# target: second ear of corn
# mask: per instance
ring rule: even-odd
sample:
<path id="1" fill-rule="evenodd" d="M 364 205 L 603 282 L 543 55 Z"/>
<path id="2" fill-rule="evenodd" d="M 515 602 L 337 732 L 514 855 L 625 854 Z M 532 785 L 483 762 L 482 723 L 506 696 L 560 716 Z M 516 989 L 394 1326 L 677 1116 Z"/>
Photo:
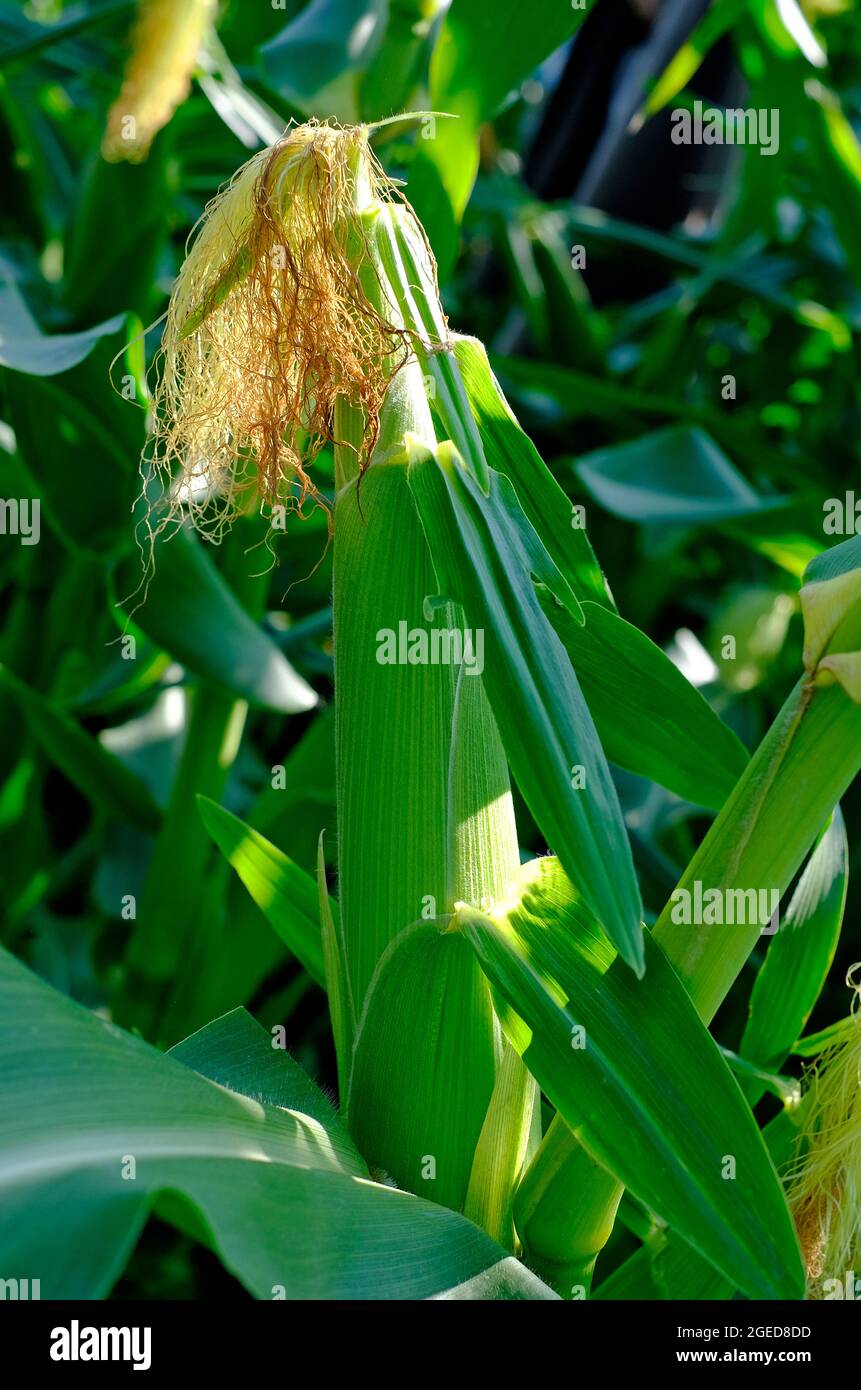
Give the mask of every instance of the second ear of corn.
<path id="1" fill-rule="evenodd" d="M 534 1083 L 502 1037 L 486 983 L 466 942 L 444 928 L 457 900 L 487 905 L 501 895 L 520 862 L 507 765 L 480 677 L 453 663 L 380 663 L 380 634 L 389 631 L 464 633 L 464 615 L 438 593 L 431 559 L 408 484 L 409 440 L 436 441 L 429 394 L 452 388 L 445 359 L 446 322 L 436 294 L 434 265 L 423 234 L 375 163 L 363 129 L 339 130 L 311 123 L 251 160 L 209 208 L 183 267 L 167 316 L 156 405 L 155 463 L 167 475 L 205 476 L 209 487 L 201 524 L 229 521 L 245 480 L 269 503 L 317 494 L 309 464 L 323 443 L 335 447 L 336 497 L 333 514 L 339 898 L 346 973 L 357 1023 L 347 1116 L 360 1148 L 374 1168 L 412 1191 L 469 1213 L 511 1248 L 514 1243 L 511 1198 L 531 1130 L 536 1097 Z M 383 260 L 397 220 L 411 224 L 419 276 Z M 481 451 L 467 407 L 461 446 L 480 467 Z"/>
<path id="2" fill-rule="evenodd" d="M 138 162 L 146 158 L 153 140 L 188 95 L 200 48 L 215 17 L 218 0 L 141 0 L 130 38 L 131 48 L 120 91 L 110 110 L 102 147 L 103 158 L 112 162 L 124 160 Z"/>

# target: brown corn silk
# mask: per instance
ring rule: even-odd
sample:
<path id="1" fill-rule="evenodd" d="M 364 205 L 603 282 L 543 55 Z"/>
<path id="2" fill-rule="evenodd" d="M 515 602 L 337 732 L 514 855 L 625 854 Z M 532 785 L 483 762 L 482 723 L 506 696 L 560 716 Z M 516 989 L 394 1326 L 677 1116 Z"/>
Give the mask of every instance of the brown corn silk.
<path id="1" fill-rule="evenodd" d="M 410 336 L 379 311 L 386 300 L 366 257 L 363 213 L 395 193 L 369 148 L 364 128 L 345 129 L 313 122 L 288 130 L 276 144 L 250 159 L 208 206 L 195 232 L 167 311 L 154 402 L 154 435 L 145 468 L 162 474 L 168 502 L 158 527 L 185 514 L 216 539 L 241 509 L 247 492 L 294 510 L 318 493 L 306 469 L 326 443 L 335 441 L 335 402 L 343 398 L 362 413 L 365 434 L 355 446 L 362 471 L 378 437 L 380 412 L 390 381 L 410 355 Z"/>
<path id="2" fill-rule="evenodd" d="M 847 1271 L 857 1271 L 861 1265 L 861 1013 L 858 1006 L 861 966 L 856 965 L 849 973 L 848 981 L 856 991 L 852 1031 L 823 1053 L 811 1075 L 805 1131 L 799 1146 L 799 1155 L 787 1178 L 788 1196 L 805 1261 L 811 1297 L 821 1296 L 822 1280 L 836 1279 L 842 1282 Z"/>

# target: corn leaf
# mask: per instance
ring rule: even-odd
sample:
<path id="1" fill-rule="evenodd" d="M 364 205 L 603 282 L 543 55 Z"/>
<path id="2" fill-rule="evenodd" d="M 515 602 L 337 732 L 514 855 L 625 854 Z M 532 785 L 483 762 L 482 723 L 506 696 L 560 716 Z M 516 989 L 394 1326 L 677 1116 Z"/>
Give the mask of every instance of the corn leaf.
<path id="1" fill-rule="evenodd" d="M 21 680 L 6 667 L 0 666 L 0 686 L 15 699 L 33 734 L 49 758 L 92 803 L 97 809 L 145 832 L 157 831 L 163 814 L 143 781 L 106 749 L 68 713 Z"/>
<path id="2" fill-rule="evenodd" d="M 462 604 L 471 627 L 486 631 L 484 683 L 512 771 L 543 834 L 578 884 L 626 961 L 639 971 L 643 965 L 640 899 L 629 846 L 616 793 L 595 728 L 568 657 L 538 602 L 533 579 L 546 583 L 567 605 L 575 620 L 581 608 L 521 511 L 510 481 L 492 472 L 487 498 L 458 465 L 457 456 L 441 448 L 435 458 L 413 463 L 410 480 L 440 585 L 447 596 Z"/>
<path id="3" fill-rule="evenodd" d="M 457 1214 L 368 1181 L 366 1168 L 328 1104 L 263 1030 L 230 1014 L 181 1046 L 174 1057 L 160 1053 L 51 989 L 6 952 L 0 951 L 0 1198 L 8 1215 L 0 1233 L 0 1265 L 40 1277 L 42 1298 L 105 1296 L 119 1276 L 152 1205 L 167 1191 L 191 1213 L 182 1226 L 204 1230 L 225 1265 L 256 1298 L 469 1298 L 475 1279 L 502 1298 L 547 1298 L 553 1295 L 484 1234 Z M 314 1230 L 313 1250 L 294 1233 Z"/>
<path id="4" fill-rule="evenodd" d="M 842 814 L 839 806 L 812 854 L 756 976 L 749 1006 L 749 1015 L 740 1047 L 741 1055 L 762 1069 L 777 1070 L 791 1051 L 809 1017 L 825 981 L 837 948 L 848 887 L 848 846 Z M 752 1098 L 761 1094 L 761 1086 L 749 1091 Z"/>
<path id="5" fill-rule="evenodd" d="M 357 77 L 369 64 L 379 49 L 385 32 L 388 8 L 383 0 L 313 0 L 275 36 L 261 47 L 260 54 L 268 81 L 290 104 L 311 115 L 333 117 L 345 123 L 360 119 Z"/>
<path id="6" fill-rule="evenodd" d="M 250 826 L 208 798 L 198 797 L 198 806 L 203 823 L 214 842 L 238 875 L 251 897 L 289 949 L 318 984 L 325 989 L 326 979 L 320 931 L 318 890 L 314 879 Z"/>
<path id="7" fill-rule="evenodd" d="M 705 921 L 693 927 L 677 909 L 699 884 L 711 890 L 759 890 L 782 896 L 856 772 L 861 758 L 861 712 L 838 685 L 816 687 L 804 679 L 798 682 L 688 866 L 654 928 L 652 934 L 685 983 L 703 1019 L 709 1022 L 762 934 L 760 919 L 730 925 Z"/>
<path id="8" fill-rule="evenodd" d="M 695 74 L 712 47 L 725 33 L 735 25 L 747 9 L 747 0 L 716 0 L 696 26 L 685 43 L 676 52 L 656 82 L 643 108 L 643 116 L 648 117 L 659 111 L 684 89 Z"/>
<path id="9" fill-rule="evenodd" d="M 858 1026 L 856 1015 L 850 1015 L 822 1029 L 798 1039 L 794 1043 L 791 1050 L 792 1054 L 804 1058 L 815 1058 L 828 1048 L 844 1042 L 854 1033 Z"/>
<path id="10" fill-rule="evenodd" d="M 462 907 L 458 918 L 492 984 L 517 1017 L 502 1016 L 503 1025 L 542 1087 L 585 1148 L 750 1298 L 801 1298 L 805 1281 L 797 1241 L 780 1184 L 751 1114 L 721 1056 L 667 960 L 646 936 L 647 979 L 640 982 L 616 963 L 614 950 L 555 860 L 537 860 L 522 871 L 515 905 L 490 917 Z"/>
<path id="11" fill-rule="evenodd" d="M 540 601 L 570 657 L 609 762 L 653 780 L 692 802 L 718 811 L 749 761 L 744 746 L 660 648 L 641 631 L 610 610 L 592 602 L 582 605 L 586 623 L 580 626 L 550 595 Z"/>
<path id="12" fill-rule="evenodd" d="M 20 373 L 47 377 L 67 372 L 82 362 L 101 339 L 117 334 L 123 328 L 126 321 L 125 315 L 121 314 L 91 329 L 75 333 L 46 335 L 42 334 L 27 305 L 14 284 L 5 282 L 0 288 L 0 320 L 3 324 L 3 333 L 0 339 L 0 365 Z"/>
<path id="13" fill-rule="evenodd" d="M 606 1279 L 602 1281 L 592 1295 L 594 1300 L 653 1300 L 714 1301 L 731 1299 L 736 1291 L 734 1284 L 723 1276 L 674 1230 L 653 1231 L 641 1248 L 626 1260 Z M 764 1127 L 762 1137 L 774 1163 L 782 1170 L 793 1150 L 798 1132 L 797 1119 L 785 1109 Z"/>
<path id="14" fill-rule="evenodd" d="M 50 524 L 62 543 L 74 553 L 104 556 L 130 549 L 128 518 L 139 485 L 137 465 L 144 439 L 144 411 L 133 407 L 111 384 L 133 382 L 137 391 L 140 322 L 126 315 L 118 316 L 90 330 L 78 334 L 43 335 L 17 291 L 11 285 L 0 287 L 0 365 L 6 366 L 5 389 L 19 453 L 31 477 Z"/>
<path id="15" fill-rule="evenodd" d="M 169 1049 L 169 1055 L 209 1080 L 238 1094 L 254 1098 L 264 1104 L 299 1112 L 312 1118 L 329 1131 L 333 1132 L 349 1152 L 352 1146 L 332 1101 L 308 1076 L 287 1052 L 273 1045 L 273 1040 L 244 1008 L 238 1007 L 200 1029 Z"/>
<path id="16" fill-rule="evenodd" d="M 259 706 L 290 714 L 314 708 L 318 697 L 245 610 L 200 545 L 191 535 L 181 532 L 156 547 L 152 576 L 143 584 L 139 559 L 121 567 L 114 583 L 130 621 L 129 631 L 136 627 L 195 674 Z"/>
<path id="17" fill-rule="evenodd" d="M 858 613 L 861 599 L 861 537 L 854 537 L 821 553 L 806 568 L 800 598 L 805 630 L 804 658 L 806 670 L 812 672 L 823 657 L 835 650 L 841 654 L 846 652 L 847 644 L 843 637 L 854 638 L 848 645 L 856 645 L 860 641 Z"/>
<path id="18" fill-rule="evenodd" d="M 783 506 L 783 498 L 761 497 L 705 431 L 698 427 L 679 425 L 648 433 L 638 438 L 595 451 L 578 459 L 576 474 L 600 504 L 615 515 L 637 523 L 660 522 L 687 525 L 711 525 Z"/>
<path id="19" fill-rule="evenodd" d="M 454 354 L 474 418 L 479 429 L 488 465 L 511 480 L 526 515 L 544 541 L 557 567 L 581 602 L 589 600 L 611 607 L 612 603 L 605 581 L 584 529 L 576 525 L 572 504 L 517 421 L 491 369 L 484 346 L 476 339 L 457 335 L 454 341 Z M 438 406 L 448 437 L 452 437 L 452 422 L 445 419 L 441 401 Z"/>
<path id="20" fill-rule="evenodd" d="M 475 1150 L 464 1209 L 464 1213 L 508 1248 L 515 1248 L 514 1193 L 532 1144 L 540 1138 L 540 1102 L 535 1081 L 514 1049 L 506 1041 L 490 1102 Z"/>
<path id="21" fill-rule="evenodd" d="M 541 0 L 529 11 L 516 0 L 500 0 L 490 8 L 481 0 L 458 0 L 457 6 L 439 6 L 445 12 L 430 63 L 430 104 L 432 109 L 458 118 L 439 122 L 431 139 L 421 142 L 410 166 L 409 197 L 430 237 L 442 275 L 449 273 L 458 251 L 458 225 L 470 195 L 478 168 L 480 126 L 492 117 L 511 91 L 532 73 L 539 63 L 562 45 L 586 18 L 586 7 L 560 6 L 553 0 Z"/>
<path id="22" fill-rule="evenodd" d="M 83 174 L 74 214 L 68 221 L 64 251 L 64 297 L 77 321 L 88 321 L 121 308 L 133 310 L 146 324 L 157 303 L 157 266 L 169 234 L 169 174 L 173 152 L 172 132 L 164 132 L 154 142 L 145 161 L 133 164 L 126 161 L 110 162 L 98 157 L 92 159 Z M 110 224 L 111 237 L 103 236 L 103 228 Z M 100 255 L 92 255 L 93 245 L 99 245 Z"/>

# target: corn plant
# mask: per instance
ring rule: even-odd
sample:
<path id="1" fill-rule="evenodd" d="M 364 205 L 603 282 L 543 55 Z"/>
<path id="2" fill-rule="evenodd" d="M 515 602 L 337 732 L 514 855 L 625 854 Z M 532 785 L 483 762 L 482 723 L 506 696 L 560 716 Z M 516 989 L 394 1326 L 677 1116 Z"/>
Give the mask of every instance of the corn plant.
<path id="1" fill-rule="evenodd" d="M 109 1291 L 152 1210 L 213 1250 L 256 1297 L 391 1298 L 801 1298 L 859 1260 L 859 1034 L 853 1015 L 821 1035 L 802 1036 L 833 960 L 847 892 L 847 843 L 839 803 L 861 764 L 861 543 L 853 538 L 813 559 L 803 577 L 804 669 L 753 757 L 664 653 L 618 612 L 581 518 L 509 408 L 480 341 L 452 331 L 441 304 L 432 249 L 417 217 L 371 151 L 373 128 L 307 123 L 252 158 L 207 208 L 171 297 L 159 356 L 137 519 L 146 564 L 139 602 L 182 606 L 185 593 L 207 593 L 230 633 L 244 622 L 203 575 L 186 527 L 226 541 L 228 570 L 239 586 L 250 554 L 275 543 L 276 520 L 289 517 L 286 545 L 323 511 L 333 551 L 337 824 L 319 826 L 317 882 L 286 853 L 219 803 L 248 699 L 276 683 L 284 713 L 310 708 L 314 693 L 258 638 L 232 693 L 200 687 L 171 801 L 163 813 L 78 725 L 4 669 L 3 688 L 72 777 L 157 835 L 144 897 L 147 928 L 134 934 L 114 1006 L 124 1031 L 59 995 L 6 952 L 0 958 L 0 1050 L 10 1103 L 0 1121 L 0 1176 L 15 1187 L 14 1215 L 0 1252 L 43 1277 L 43 1295 L 92 1296 Z M 206 945 L 206 913 L 193 898 L 211 838 L 282 941 L 326 994 L 339 1084 L 333 1100 L 240 1008 L 177 1042 L 177 991 L 189 987 L 188 920 Z M 717 814 L 656 921 L 645 926 L 637 874 L 610 762 Z M 738 1055 L 719 1048 L 708 1027 L 763 938 L 768 943 Z M 550 852 L 522 864 L 512 785 Z M 617 1225 L 637 1247 L 592 1289 L 597 1260 Z M 819 1059 L 802 1093 L 780 1072 L 791 1053 Z M 316 484 L 315 464 L 333 451 L 334 501 Z M 767 1091 L 783 1103 L 763 1127 L 753 1110 Z M 194 661 L 206 664 L 206 639 L 185 633 Z"/>

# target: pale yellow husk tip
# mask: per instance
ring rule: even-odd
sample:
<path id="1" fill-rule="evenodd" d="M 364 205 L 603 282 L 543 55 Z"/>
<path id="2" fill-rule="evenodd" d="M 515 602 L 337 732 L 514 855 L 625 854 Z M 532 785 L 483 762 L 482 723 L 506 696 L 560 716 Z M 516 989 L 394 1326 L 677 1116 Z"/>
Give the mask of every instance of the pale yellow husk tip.
<path id="1" fill-rule="evenodd" d="M 176 284 L 166 316 L 154 402 L 153 460 L 165 480 L 169 498 L 177 498 L 194 523 L 212 535 L 232 520 L 248 490 L 266 502 L 296 507 L 316 492 L 305 467 L 333 437 L 336 400 L 345 399 L 362 411 L 366 427 L 359 462 L 363 466 L 378 435 L 380 411 L 389 383 L 411 353 L 409 335 L 389 312 L 391 306 L 368 245 L 368 217 L 398 194 L 369 150 L 366 128 L 340 128 L 314 122 L 289 129 L 278 143 L 251 158 L 205 210 Z"/>
<path id="2" fill-rule="evenodd" d="M 858 1007 L 861 964 L 849 971 L 848 982 L 856 991 L 854 1016 L 855 1026 L 848 1037 L 827 1050 L 820 1058 L 811 1079 L 804 1135 L 799 1146 L 799 1155 L 787 1179 L 788 1197 L 802 1248 L 808 1275 L 809 1296 L 813 1298 L 831 1297 L 830 1288 L 844 1285 L 848 1274 L 861 1274 L 861 1014 Z"/>
<path id="3" fill-rule="evenodd" d="M 107 160 L 137 162 L 145 159 L 155 136 L 168 122 L 177 108 L 188 96 L 200 48 L 215 17 L 218 0 L 140 0 L 131 38 L 131 49 L 120 92 L 110 111 L 102 146 L 102 156 Z"/>

